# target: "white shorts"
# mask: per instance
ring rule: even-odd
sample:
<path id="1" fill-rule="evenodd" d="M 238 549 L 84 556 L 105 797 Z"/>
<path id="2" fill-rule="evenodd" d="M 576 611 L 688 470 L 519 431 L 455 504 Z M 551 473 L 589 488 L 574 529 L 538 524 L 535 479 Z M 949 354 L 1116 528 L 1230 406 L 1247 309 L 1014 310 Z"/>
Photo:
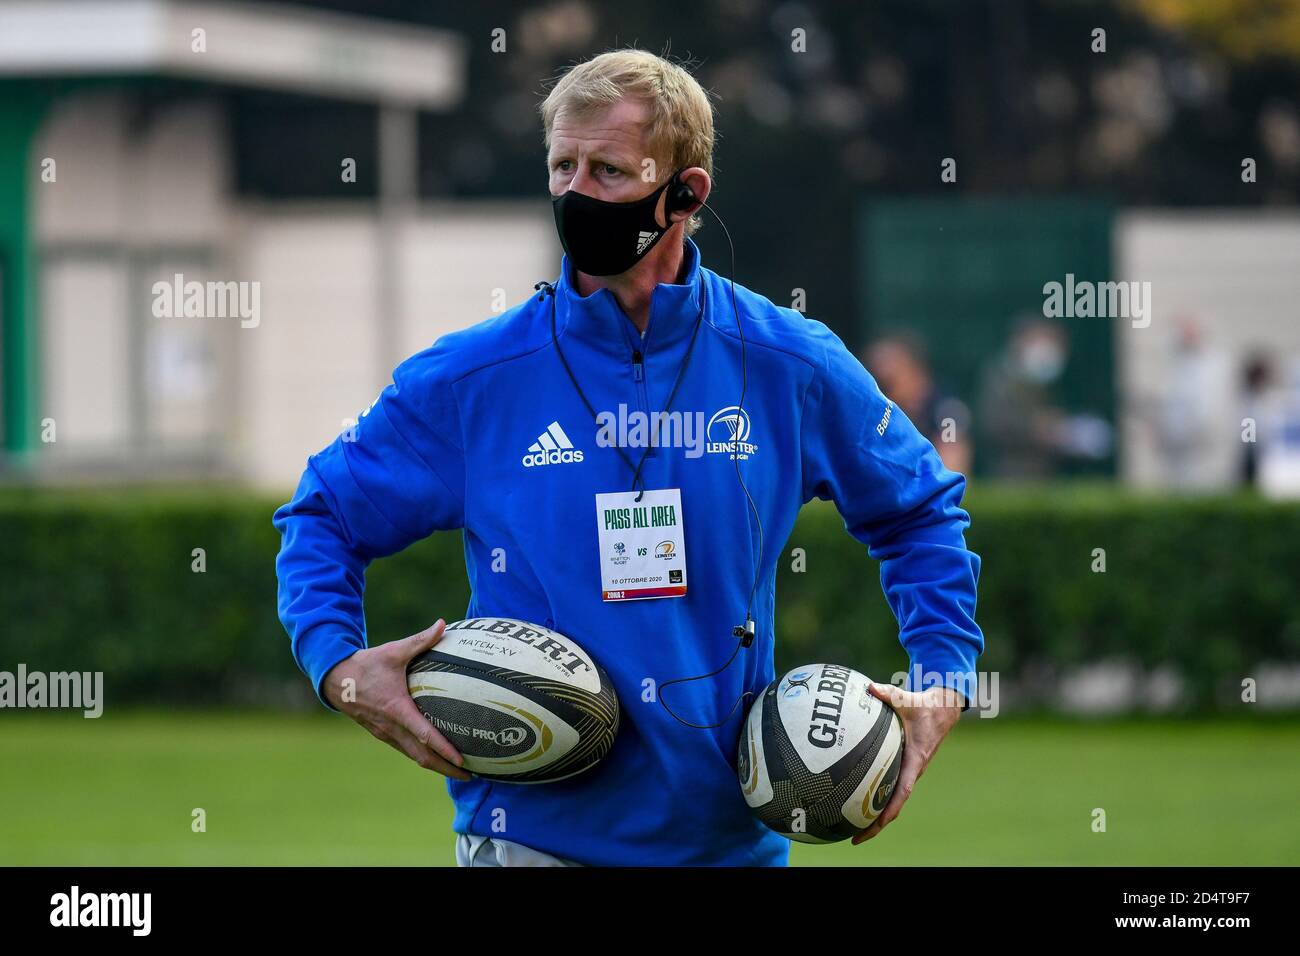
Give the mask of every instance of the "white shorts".
<path id="1" fill-rule="evenodd" d="M 581 864 L 554 856 L 511 841 L 470 834 L 458 834 L 456 844 L 456 862 L 459 867 L 573 867 Z"/>

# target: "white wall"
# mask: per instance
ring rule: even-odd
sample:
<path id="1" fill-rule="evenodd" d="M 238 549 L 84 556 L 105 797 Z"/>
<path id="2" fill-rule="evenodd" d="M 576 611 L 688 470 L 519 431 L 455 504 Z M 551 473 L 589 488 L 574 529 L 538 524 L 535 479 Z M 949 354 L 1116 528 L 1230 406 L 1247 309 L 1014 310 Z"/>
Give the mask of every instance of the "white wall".
<path id="1" fill-rule="evenodd" d="M 390 380 L 393 365 L 432 344 L 441 335 L 492 316 L 496 289 L 508 307 L 525 299 L 538 279 L 555 277 L 560 259 L 549 209 L 544 203 L 445 203 L 420 207 L 403 227 L 397 240 L 398 312 L 393 343 L 384 341 L 384 323 L 378 321 L 379 237 L 373 211 L 366 207 L 334 212 L 325 207 L 266 207 L 248 211 L 239 243 L 239 277 L 261 281 L 263 317 L 259 327 L 240 331 L 239 433 L 234 448 L 244 476 L 255 484 L 284 489 L 296 483 L 308 455 L 322 448 L 368 405 Z"/>
<path id="2" fill-rule="evenodd" d="M 45 123 L 34 147 L 38 162 L 50 157 L 56 163 L 57 181 L 40 183 L 35 192 L 35 235 L 38 243 L 107 241 L 126 242 L 205 243 L 221 239 L 227 233 L 229 212 L 229 142 L 223 113 L 216 101 L 199 98 L 164 103 L 146 113 L 131 94 L 117 91 L 94 91 L 63 98 Z"/>
<path id="3" fill-rule="evenodd" d="M 42 273 L 39 338 L 42 416 L 56 419 L 58 441 L 42 447 L 43 464 L 53 472 L 91 478 L 160 472 L 160 461 L 172 476 L 212 477 L 214 461 L 222 473 L 287 492 L 296 483 L 308 455 L 324 446 L 386 386 L 395 365 L 451 330 L 466 327 L 528 297 L 535 281 L 556 276 L 560 254 L 541 179 L 535 202 L 434 202 L 405 209 L 389 242 L 382 241 L 376 203 L 363 201 L 304 204 L 240 203 L 231 195 L 227 122 L 218 104 L 198 98 L 162 104 L 145 113 L 130 92 L 91 92 L 69 97 L 54 111 L 37 144 L 37 156 L 55 159 L 58 179 L 37 188 L 34 217 Z M 254 327 L 244 327 L 239 317 L 157 317 L 152 314 L 153 284 L 180 272 L 185 280 L 258 283 L 260 312 Z M 380 295 L 385 274 L 397 283 L 391 297 Z M 389 301 L 397 315 L 379 314 Z"/>
<path id="4" fill-rule="evenodd" d="M 81 450 L 122 447 L 131 434 L 130 384 L 128 379 L 130 342 L 125 319 L 126 271 L 112 263 L 69 263 L 47 275 L 40 294 L 45 320 L 41 323 L 42 395 L 38 419 L 55 421 L 55 444 L 44 447 L 52 454 L 64 449 Z"/>
<path id="5" fill-rule="evenodd" d="M 1150 282 L 1153 306 L 1150 327 L 1134 329 L 1129 322 L 1117 322 L 1116 348 L 1120 394 L 1122 474 L 1133 484 L 1216 488 L 1232 484 L 1242 451 L 1242 404 L 1238 386 L 1242 364 L 1249 355 L 1262 351 L 1273 357 L 1278 376 L 1284 379 L 1288 363 L 1300 356 L 1300 215 L 1272 213 L 1263 210 L 1133 210 L 1116 218 L 1116 279 Z M 1179 361 L 1174 347 L 1181 327 L 1190 322 L 1198 328 L 1202 339 L 1199 359 Z M 1181 421 L 1196 438 L 1183 461 L 1161 444 L 1161 434 L 1177 429 Z"/>
<path id="6" fill-rule="evenodd" d="M 96 90 L 64 98 L 52 112 L 35 144 L 34 155 L 42 175 L 34 190 L 34 232 L 40 267 L 41 322 L 38 334 L 40 397 L 38 417 L 55 419 L 58 441 L 42 448 L 52 462 L 118 457 L 123 465 L 153 454 L 190 453 L 218 446 L 226 429 L 222 378 L 229 330 L 219 324 L 153 317 L 150 307 L 152 283 L 179 270 L 192 279 L 217 278 L 229 228 L 229 148 L 223 112 L 215 102 L 198 97 L 145 107 L 129 92 Z"/>
<path id="7" fill-rule="evenodd" d="M 400 244 L 404 282 L 401 293 L 400 347 L 403 358 L 428 346 L 443 333 L 489 317 L 503 300 L 509 308 L 533 294 L 536 281 L 557 279 L 561 254 L 549 201 L 539 196 L 538 202 L 473 202 L 424 205 Z M 539 195 L 546 184 L 538 178 Z"/>

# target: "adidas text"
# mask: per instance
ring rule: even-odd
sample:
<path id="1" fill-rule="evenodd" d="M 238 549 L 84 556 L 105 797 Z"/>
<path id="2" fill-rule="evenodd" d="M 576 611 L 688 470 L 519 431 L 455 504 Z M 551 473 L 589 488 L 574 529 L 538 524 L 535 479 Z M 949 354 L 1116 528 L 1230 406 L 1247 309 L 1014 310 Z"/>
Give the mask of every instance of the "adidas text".
<path id="1" fill-rule="evenodd" d="M 583 451 L 575 448 L 565 432 L 557 421 L 553 421 L 528 449 L 522 460 L 524 467 L 538 467 L 547 465 L 579 463 L 584 459 Z"/>

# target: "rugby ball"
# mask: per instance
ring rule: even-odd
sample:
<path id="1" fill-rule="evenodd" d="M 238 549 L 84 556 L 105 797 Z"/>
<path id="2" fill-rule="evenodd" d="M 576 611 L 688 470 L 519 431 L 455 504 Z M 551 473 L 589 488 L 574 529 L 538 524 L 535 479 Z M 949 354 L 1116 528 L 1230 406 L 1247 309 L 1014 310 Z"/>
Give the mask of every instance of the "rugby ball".
<path id="1" fill-rule="evenodd" d="M 483 617 L 449 623 L 439 644 L 411 660 L 407 669 L 408 689 L 423 714 L 463 756 L 465 769 L 483 778 L 520 783 L 543 783 L 568 778 L 592 767 L 611 750 L 619 725 L 619 705 L 608 674 L 573 640 L 542 626 L 507 618 Z"/>
<path id="2" fill-rule="evenodd" d="M 769 685 L 750 710 L 741 737 L 737 767 L 744 800 L 765 825 L 790 839 L 807 843 L 830 843 L 847 839 L 870 825 L 887 805 L 901 767 L 904 744 L 902 723 L 893 709 L 867 692 L 871 679 L 851 668 L 829 664 L 812 664 L 793 669 Z"/>

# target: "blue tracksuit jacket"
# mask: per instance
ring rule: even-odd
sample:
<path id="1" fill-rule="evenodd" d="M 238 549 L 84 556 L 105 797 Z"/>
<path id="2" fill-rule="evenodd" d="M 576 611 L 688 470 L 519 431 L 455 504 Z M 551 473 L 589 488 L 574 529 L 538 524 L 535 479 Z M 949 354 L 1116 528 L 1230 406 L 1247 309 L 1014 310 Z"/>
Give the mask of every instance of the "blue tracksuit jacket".
<path id="1" fill-rule="evenodd" d="M 361 417 L 353 441 L 340 439 L 311 458 L 294 497 L 273 518 L 284 539 L 277 563 L 280 614 L 297 661 L 318 691 L 328 669 L 366 644 L 362 599 L 366 565 L 438 530 L 461 529 L 472 598 L 464 616 L 499 615 L 537 622 L 572 637 L 604 666 L 615 684 L 623 712 L 617 743 L 599 766 L 570 780 L 538 786 L 449 780 L 457 831 L 489 835 L 496 810 L 505 810 L 505 838 L 582 863 L 656 865 L 784 865 L 789 843 L 752 817 L 733 770 L 744 707 L 715 730 L 695 730 L 674 720 L 645 688 L 718 668 L 736 647 L 731 628 L 744 619 L 758 537 L 730 455 L 734 419 L 714 415 L 736 405 L 741 389 L 740 347 L 728 281 L 700 265 L 699 248 L 687 239 L 685 282 L 657 286 L 643 339 L 607 289 L 582 298 L 573 285 L 567 259 L 554 292 L 556 330 L 562 351 L 595 411 L 662 411 L 700 315 L 699 335 L 671 411 L 702 412 L 709 429 L 707 450 L 658 446 L 644 463 L 645 488 L 681 488 L 689 591 L 681 598 L 603 603 L 598 559 L 595 494 L 631 489 L 631 472 L 615 449 L 597 444 L 597 427 L 560 362 L 551 337 L 551 300 L 539 295 L 495 318 L 444 337 L 396 368 L 393 382 Z M 775 568 L 802 505 L 814 497 L 833 500 L 852 535 L 880 562 L 882 584 L 915 673 L 950 675 L 930 682 L 970 689 L 983 638 L 974 620 L 979 559 L 964 545 L 963 477 L 944 469 L 935 451 L 826 326 L 736 285 L 747 348 L 748 457 L 740 464 L 762 520 L 764 541 L 754 612 L 757 640 L 719 677 L 673 686 L 667 701 L 684 719 L 703 724 L 720 720 L 745 690 L 757 698 L 773 677 Z M 523 460 L 555 422 L 583 459 L 529 467 Z M 507 554 L 507 572 L 492 572 L 493 550 Z M 429 608 L 430 619 L 457 617 L 457 608 Z M 870 661 L 842 661 L 870 673 Z"/>

